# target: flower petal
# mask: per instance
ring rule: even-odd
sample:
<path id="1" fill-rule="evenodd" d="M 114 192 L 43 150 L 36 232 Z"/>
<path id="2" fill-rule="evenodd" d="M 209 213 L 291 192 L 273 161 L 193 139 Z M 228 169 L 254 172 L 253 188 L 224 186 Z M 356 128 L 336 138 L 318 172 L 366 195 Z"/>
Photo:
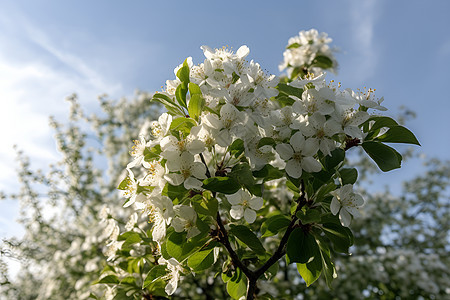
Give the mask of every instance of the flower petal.
<path id="1" fill-rule="evenodd" d="M 256 219 L 257 214 L 256 213 L 254 210 L 247 208 L 244 212 L 244 217 L 247 222 L 248 223 L 250 224 L 254 222 Z"/>
<path id="2" fill-rule="evenodd" d="M 294 153 L 293 149 L 292 148 L 289 144 L 280 144 L 276 146 L 276 150 L 279 154 L 282 159 L 287 160 L 291 159 Z"/>
<path id="3" fill-rule="evenodd" d="M 292 159 L 286 163 L 286 167 L 285 169 L 287 174 L 292 177 L 295 178 L 299 178 L 302 174 L 302 168 L 300 162 Z"/>
<path id="4" fill-rule="evenodd" d="M 340 202 L 338 201 L 336 197 L 333 197 L 330 205 L 330 209 L 332 214 L 335 215 L 338 213 L 341 206 Z"/>
<path id="5" fill-rule="evenodd" d="M 237 206 L 232 206 L 231 211 L 230 209 L 230 214 L 232 218 L 237 219 L 241 219 L 244 213 L 244 210 L 242 206 L 240 205 L 235 205 Z"/>
<path id="6" fill-rule="evenodd" d="M 252 198 L 248 203 L 249 203 L 249 207 L 254 210 L 260 210 L 263 205 L 263 199 L 260 197 L 254 197 L 256 198 Z"/>
<path id="7" fill-rule="evenodd" d="M 346 209 L 341 209 L 339 216 L 341 223 L 343 226 L 348 227 L 350 225 L 351 221 L 351 216 L 347 211 Z"/>

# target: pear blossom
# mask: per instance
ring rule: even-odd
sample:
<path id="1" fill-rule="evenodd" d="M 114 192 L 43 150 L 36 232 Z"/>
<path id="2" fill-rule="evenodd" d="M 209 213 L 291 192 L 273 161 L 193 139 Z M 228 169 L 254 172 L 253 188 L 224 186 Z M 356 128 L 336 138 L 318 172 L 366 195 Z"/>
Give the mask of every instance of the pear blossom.
<path id="1" fill-rule="evenodd" d="M 302 123 L 297 128 L 302 132 L 305 137 L 312 137 L 318 140 L 319 144 L 319 150 L 325 155 L 330 155 L 332 150 L 336 149 L 336 142 L 332 139 L 333 135 L 341 132 L 341 128 L 340 124 L 331 118 L 326 120 L 325 116 L 319 113 L 314 113 L 309 119 L 308 117 L 308 122 Z"/>
<path id="2" fill-rule="evenodd" d="M 134 160 L 127 165 L 127 169 L 133 168 L 134 167 L 142 162 L 144 158 L 144 153 L 146 146 L 147 148 L 147 143 L 145 140 L 144 136 L 140 136 L 140 140 L 135 140 L 133 141 L 135 145 L 132 147 L 132 151 L 130 151 L 131 156 L 133 156 Z"/>
<path id="3" fill-rule="evenodd" d="M 316 112 L 326 115 L 331 113 L 335 110 L 334 105 L 330 100 L 331 99 L 324 98 L 329 96 L 328 91 L 320 92 L 315 89 L 309 89 L 304 91 L 302 95 L 302 99 L 300 99 L 295 96 L 289 96 L 295 100 L 296 100 L 292 106 L 293 110 L 297 113 L 303 115 L 311 116 Z"/>
<path id="4" fill-rule="evenodd" d="M 315 28 L 308 31 L 300 31 L 298 36 L 290 37 L 287 48 L 283 53 L 284 61 L 279 66 L 280 71 L 287 69 L 288 74 L 290 77 L 294 69 L 307 66 L 312 64 L 314 59 L 318 56 L 325 56 L 332 61 L 332 67 L 329 69 L 333 72 L 336 72 L 337 62 L 333 54 L 333 50 L 328 46 L 332 41 L 325 32 L 319 33 Z M 315 72 L 319 73 L 323 70 L 316 66 L 311 69 Z"/>
<path id="5" fill-rule="evenodd" d="M 167 113 L 163 113 L 158 119 L 158 121 L 153 121 L 151 124 L 151 132 L 154 138 L 154 141 L 160 141 L 162 138 L 166 136 L 170 127 L 172 120 L 173 119 L 171 115 Z"/>
<path id="6" fill-rule="evenodd" d="M 371 117 L 367 112 L 363 111 L 357 111 L 353 109 L 349 109 L 347 110 L 336 110 L 331 116 L 334 121 L 338 123 L 341 127 L 343 132 L 347 135 L 353 138 L 357 138 L 362 139 L 363 137 L 363 133 L 359 126 L 361 125 Z"/>
<path id="7" fill-rule="evenodd" d="M 276 151 L 279 153 L 280 157 L 286 161 L 286 173 L 293 178 L 297 178 L 301 177 L 303 170 L 310 172 L 319 172 L 322 168 L 321 164 L 313 157 L 317 152 L 319 143 L 317 139 L 305 139 L 301 132 L 296 132 L 290 139 L 290 144 L 278 144 L 276 147 Z"/>
<path id="8" fill-rule="evenodd" d="M 164 178 L 165 172 L 165 168 L 162 166 L 160 161 L 157 160 L 153 160 L 148 162 L 144 161 L 142 166 L 146 169 L 146 173 L 142 179 L 140 183 L 143 186 L 148 186 L 157 187 L 162 189 L 167 181 Z"/>
<path id="9" fill-rule="evenodd" d="M 166 234 L 166 228 L 171 222 L 171 221 L 175 215 L 172 201 L 166 196 L 162 196 L 158 195 L 149 199 L 146 203 L 145 211 L 149 217 L 149 222 L 153 223 L 152 230 L 152 236 L 153 240 L 157 242 L 161 242 L 164 238 Z"/>
<path id="10" fill-rule="evenodd" d="M 180 232 L 187 231 L 187 239 L 191 238 L 199 234 L 200 230 L 196 227 L 197 214 L 193 208 L 189 206 L 183 205 L 177 205 L 173 208 L 176 215 L 172 220 L 172 225 L 176 232 Z"/>
<path id="11" fill-rule="evenodd" d="M 170 273 L 163 277 L 163 279 L 168 280 L 168 282 L 165 288 L 165 291 L 169 296 L 173 294 L 176 290 L 178 286 L 178 283 L 180 279 L 180 275 L 184 270 L 183 266 L 174 258 L 171 258 L 167 260 L 162 257 L 161 256 L 158 260 L 158 264 L 161 265 L 166 265 L 166 266 Z"/>
<path id="12" fill-rule="evenodd" d="M 170 160 L 177 156 L 181 155 L 183 152 L 187 151 L 192 154 L 197 154 L 201 153 L 204 149 L 204 144 L 201 140 L 196 139 L 191 136 L 185 139 L 178 140 L 175 136 L 170 135 L 163 138 L 160 143 L 161 149 L 162 151 L 161 156 L 165 158 Z"/>
<path id="13" fill-rule="evenodd" d="M 239 128 L 242 134 L 242 130 L 239 125 L 246 121 L 246 117 L 245 113 L 240 111 L 234 106 L 231 104 L 227 103 L 221 107 L 220 113 L 220 117 L 214 114 L 208 114 L 203 120 L 206 125 L 215 129 L 220 130 L 216 138 L 217 143 L 222 147 L 226 147 L 232 143 L 233 137 L 239 136 Z"/>
<path id="14" fill-rule="evenodd" d="M 347 184 L 332 192 L 333 197 L 330 205 L 330 209 L 333 215 L 339 214 L 339 218 L 343 226 L 348 227 L 351 221 L 351 215 L 360 215 L 358 210 L 364 203 L 362 196 L 353 192 L 353 185 Z"/>
<path id="15" fill-rule="evenodd" d="M 169 173 L 164 175 L 165 180 L 167 180 L 170 184 L 175 185 L 179 185 L 183 183 L 186 189 L 193 189 L 201 190 L 202 183 L 199 179 L 206 179 L 206 169 L 205 165 L 200 162 L 194 161 L 194 156 L 188 152 L 183 152 L 181 156 L 175 157 L 170 160 L 166 161 L 166 167 L 169 171 L 174 172 L 180 172 L 178 173 Z"/>
<path id="16" fill-rule="evenodd" d="M 235 193 L 230 195 L 226 195 L 227 200 L 232 206 L 230 211 L 230 215 L 235 219 L 240 219 L 243 217 L 249 224 L 254 222 L 256 219 L 256 211 L 262 208 L 263 204 L 263 199 L 260 197 L 254 197 L 252 198 L 251 194 L 247 191 L 241 189 Z"/>
<path id="17" fill-rule="evenodd" d="M 122 196 L 123 196 L 128 199 L 126 203 L 125 202 L 124 207 L 127 207 L 135 203 L 137 200 L 140 201 L 142 197 L 146 197 L 141 194 L 138 194 L 137 189 L 138 191 L 138 181 L 135 180 L 134 173 L 129 169 L 127 169 L 128 173 L 128 177 L 126 179 L 127 184 L 124 190 L 122 190 Z"/>

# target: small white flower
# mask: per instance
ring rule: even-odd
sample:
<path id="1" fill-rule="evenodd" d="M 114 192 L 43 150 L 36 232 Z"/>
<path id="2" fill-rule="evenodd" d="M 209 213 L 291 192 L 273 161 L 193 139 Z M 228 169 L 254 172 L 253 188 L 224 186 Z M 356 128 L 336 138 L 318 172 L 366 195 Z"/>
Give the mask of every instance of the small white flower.
<path id="1" fill-rule="evenodd" d="M 335 215 L 339 212 L 339 218 L 343 226 L 348 227 L 351 221 L 351 215 L 356 216 L 360 214 L 358 210 L 364 203 L 362 196 L 353 192 L 353 187 L 350 183 L 330 193 L 333 195 L 330 207 L 331 212 Z"/>
<path id="2" fill-rule="evenodd" d="M 228 201 L 232 206 L 230 211 L 230 215 L 235 219 L 240 219 L 243 217 L 249 223 L 253 223 L 256 219 L 256 211 L 260 209 L 263 205 L 263 199 L 260 197 L 256 197 L 252 198 L 251 194 L 247 191 L 242 190 L 230 195 L 226 195 Z"/>
<path id="3" fill-rule="evenodd" d="M 136 212 L 132 214 L 129 219 L 125 226 L 125 228 L 127 231 L 131 231 L 137 223 L 138 219 L 138 216 Z"/>
<path id="4" fill-rule="evenodd" d="M 165 290 L 168 295 L 172 295 L 176 290 L 180 279 L 180 273 L 184 271 L 184 270 L 183 266 L 176 260 L 177 259 L 171 258 L 167 260 L 162 257 L 160 257 L 158 261 L 159 266 L 160 265 L 166 265 L 167 269 L 171 272 L 162 278 L 166 280 L 168 279 L 169 280 L 165 288 Z"/>
<path id="5" fill-rule="evenodd" d="M 186 189 L 194 189 L 201 190 L 202 183 L 199 179 L 206 179 L 206 168 L 203 163 L 194 161 L 194 156 L 188 152 L 184 152 L 179 156 L 174 157 L 166 162 L 166 167 L 169 171 L 174 172 L 180 172 L 178 173 L 173 173 L 165 174 L 164 177 L 170 184 L 175 185 L 179 185 L 183 182 Z"/>
<path id="6" fill-rule="evenodd" d="M 322 168 L 319 162 L 313 157 L 317 152 L 319 148 L 319 143 L 317 139 L 310 138 L 306 140 L 300 132 L 296 132 L 290 139 L 290 144 L 280 144 L 276 146 L 276 151 L 279 153 L 280 157 L 286 161 L 286 171 L 288 175 L 294 178 L 299 178 L 302 174 L 302 170 L 309 172 L 319 172 Z"/>
<path id="7" fill-rule="evenodd" d="M 146 142 L 144 137 L 142 136 L 141 135 L 140 140 L 135 140 L 133 141 L 135 145 L 132 147 L 132 151 L 130 151 L 130 153 L 134 158 L 134 160 L 127 165 L 128 170 L 129 169 L 133 167 L 134 167 L 142 162 L 144 158 L 144 151 L 147 145 L 147 142 Z"/>
<path id="8" fill-rule="evenodd" d="M 193 208 L 189 206 L 183 205 L 175 205 L 174 209 L 176 216 L 171 223 L 176 232 L 180 232 L 187 231 L 187 239 L 191 238 L 199 234 L 200 230 L 196 227 L 197 214 Z"/>

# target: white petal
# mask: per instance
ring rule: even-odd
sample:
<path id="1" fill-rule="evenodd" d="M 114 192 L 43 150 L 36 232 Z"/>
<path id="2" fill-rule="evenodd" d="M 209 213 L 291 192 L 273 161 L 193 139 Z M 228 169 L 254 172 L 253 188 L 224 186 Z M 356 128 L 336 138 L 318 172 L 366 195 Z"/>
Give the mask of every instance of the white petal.
<path id="1" fill-rule="evenodd" d="M 292 148 L 289 144 L 280 144 L 276 146 L 276 150 L 279 154 L 282 159 L 287 160 L 291 159 L 294 153 L 293 149 Z"/>
<path id="2" fill-rule="evenodd" d="M 176 232 L 182 232 L 184 231 L 185 221 L 179 218 L 174 218 L 171 223 L 172 227 L 174 228 Z"/>
<path id="3" fill-rule="evenodd" d="M 312 156 L 316 154 L 319 149 L 319 140 L 315 138 L 308 138 L 304 143 L 303 147 L 301 151 L 303 156 Z"/>
<path id="4" fill-rule="evenodd" d="M 286 163 L 286 167 L 285 169 L 288 175 L 294 178 L 299 178 L 302 174 L 302 169 L 300 164 L 301 163 L 297 161 L 292 159 Z"/>
<path id="5" fill-rule="evenodd" d="M 233 205 L 238 205 L 242 203 L 242 197 L 241 190 L 239 190 L 239 191 L 235 193 L 230 195 L 226 195 L 226 197 L 229 203 Z"/>
<path id="6" fill-rule="evenodd" d="M 290 139 L 290 143 L 295 152 L 298 152 L 302 150 L 305 140 L 303 134 L 300 132 L 296 132 Z"/>
<path id="7" fill-rule="evenodd" d="M 240 58 L 244 58 L 248 55 L 250 51 L 248 47 L 245 45 L 242 46 L 237 50 L 236 55 Z"/>
<path id="8" fill-rule="evenodd" d="M 188 230 L 186 238 L 188 239 L 193 237 L 199 234 L 200 234 L 200 230 L 196 227 L 192 227 Z"/>
<path id="9" fill-rule="evenodd" d="M 341 206 L 339 201 L 338 201 L 336 197 L 333 197 L 330 205 L 330 209 L 332 214 L 335 215 L 338 213 Z"/>
<path id="10" fill-rule="evenodd" d="M 254 210 L 260 210 L 263 205 L 263 199 L 260 197 L 255 197 L 249 201 L 249 207 Z"/>
<path id="11" fill-rule="evenodd" d="M 186 147 L 188 151 L 192 154 L 198 154 L 204 151 L 205 146 L 203 141 L 198 140 L 194 140 L 189 143 L 188 143 L 187 147 Z"/>
<path id="12" fill-rule="evenodd" d="M 250 224 L 254 222 L 256 219 L 257 214 L 256 213 L 254 210 L 247 208 L 244 212 L 244 217 L 247 222 L 248 223 Z"/>
<path id="13" fill-rule="evenodd" d="M 243 215 L 244 211 L 243 207 L 239 205 L 235 206 L 232 206 L 231 210 L 230 211 L 230 215 L 235 219 L 241 219 Z"/>
<path id="14" fill-rule="evenodd" d="M 350 225 L 351 221 L 351 215 L 345 209 L 341 209 L 339 216 L 341 223 L 343 226 L 348 227 Z"/>
<path id="15" fill-rule="evenodd" d="M 184 182 L 184 187 L 189 190 L 189 189 L 193 189 L 200 190 L 202 189 L 202 185 L 203 183 L 199 180 L 193 177 L 188 177 Z"/>
<path id="16" fill-rule="evenodd" d="M 324 128 L 324 133 L 329 137 L 333 136 L 335 134 L 342 132 L 342 128 L 341 124 L 334 120 L 335 119 L 330 119 L 325 123 Z"/>
<path id="17" fill-rule="evenodd" d="M 181 174 L 173 173 L 169 173 L 171 174 L 166 174 L 164 175 L 164 179 L 168 181 L 171 185 L 177 186 L 184 182 L 184 178 Z"/>
<path id="18" fill-rule="evenodd" d="M 309 157 L 304 157 L 301 162 L 302 169 L 303 169 L 308 172 L 319 172 L 322 168 L 321 164 L 315 159 L 313 157 L 307 156 Z"/>
<path id="19" fill-rule="evenodd" d="M 204 164 L 199 162 L 194 162 L 190 169 L 192 173 L 192 175 L 200 179 L 206 179 L 206 168 Z"/>

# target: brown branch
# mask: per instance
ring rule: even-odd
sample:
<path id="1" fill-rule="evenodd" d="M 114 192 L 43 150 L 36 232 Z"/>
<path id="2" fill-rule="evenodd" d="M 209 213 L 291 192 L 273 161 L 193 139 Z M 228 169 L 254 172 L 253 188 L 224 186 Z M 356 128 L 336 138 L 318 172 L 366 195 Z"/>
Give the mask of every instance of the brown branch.
<path id="1" fill-rule="evenodd" d="M 229 241 L 228 234 L 228 233 L 224 226 L 220 216 L 219 211 L 217 214 L 217 218 L 216 218 L 219 229 L 217 238 L 220 243 L 222 243 L 227 250 L 231 258 L 233 263 L 235 266 L 240 268 L 243 273 L 248 277 L 246 278 L 253 278 L 254 276 L 253 271 L 252 271 L 246 266 L 243 263 L 239 258 L 237 254 L 232 247 Z"/>

